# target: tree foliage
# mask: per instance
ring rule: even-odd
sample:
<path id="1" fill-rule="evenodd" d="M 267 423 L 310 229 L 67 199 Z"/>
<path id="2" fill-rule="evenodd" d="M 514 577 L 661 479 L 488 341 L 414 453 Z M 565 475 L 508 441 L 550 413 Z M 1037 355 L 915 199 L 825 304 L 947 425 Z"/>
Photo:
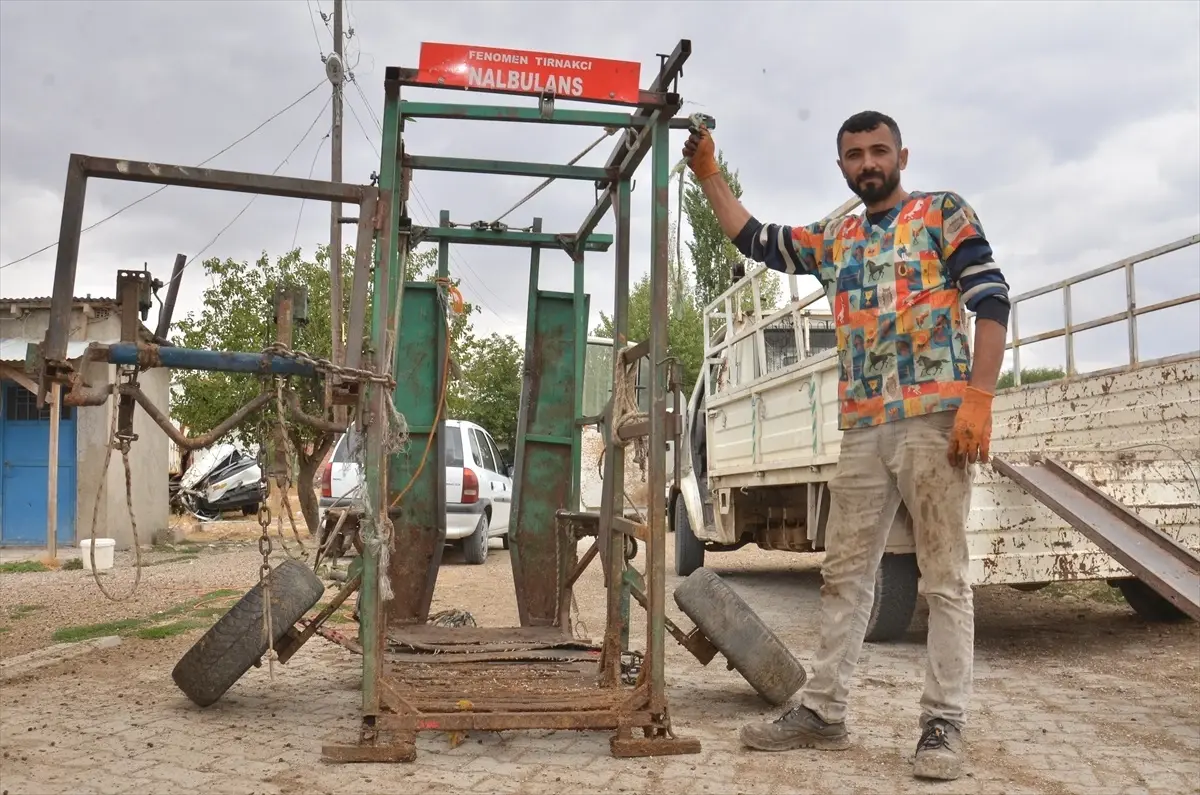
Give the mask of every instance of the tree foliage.
<path id="1" fill-rule="evenodd" d="M 685 396 L 690 396 L 691 390 L 700 371 L 703 357 L 703 327 L 701 313 L 694 300 L 689 296 L 685 296 L 685 300 L 681 301 L 677 312 L 668 315 L 668 353 L 678 359 L 683 371 L 682 379 Z M 649 339 L 651 311 L 649 274 L 645 274 L 630 289 L 627 339 L 633 344 Z M 612 339 L 616 337 L 612 317 L 601 311 L 600 321 L 593 330 L 592 335 Z"/>
<path id="2" fill-rule="evenodd" d="M 460 379 L 457 385 L 455 400 L 447 405 L 451 418 L 471 421 L 489 430 L 498 447 L 509 452 L 510 462 L 514 451 L 521 390 L 524 355 L 523 346 L 512 336 L 493 333 L 486 337 L 474 338 L 469 349 L 464 351 Z"/>
<path id="3" fill-rule="evenodd" d="M 732 266 L 736 263 L 747 264 L 746 260 L 725 234 L 699 184 L 689 170 L 683 200 L 683 211 L 692 230 L 692 239 L 687 245 L 695 275 L 696 301 L 702 310 L 732 285 Z M 777 308 L 781 291 L 778 274 L 770 273 L 760 280 L 760 299 L 764 310 Z M 717 152 L 717 163 L 734 196 L 741 199 L 742 188 L 736 171 L 731 171 L 721 152 Z M 743 311 L 752 311 L 752 296 L 742 297 Z"/>
<path id="4" fill-rule="evenodd" d="M 1021 368 L 1021 384 L 1029 384 L 1064 379 L 1066 375 L 1064 369 L 1053 367 L 1043 367 L 1039 368 Z M 1014 372 L 1010 370 L 1002 373 L 997 382 L 997 389 L 1006 389 L 1015 386 Z"/>

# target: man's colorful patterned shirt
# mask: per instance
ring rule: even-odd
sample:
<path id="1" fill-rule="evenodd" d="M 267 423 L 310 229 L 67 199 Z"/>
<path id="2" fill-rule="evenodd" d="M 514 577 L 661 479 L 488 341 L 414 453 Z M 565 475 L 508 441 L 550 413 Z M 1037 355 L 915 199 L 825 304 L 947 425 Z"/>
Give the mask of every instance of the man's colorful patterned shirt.
<path id="1" fill-rule="evenodd" d="M 865 213 L 797 228 L 751 221 L 737 241 L 744 254 L 779 272 L 813 274 L 823 283 L 832 306 L 837 330 L 840 411 L 839 428 L 847 430 L 958 408 L 969 379 L 971 358 L 964 307 L 972 311 L 989 299 L 1001 299 L 1007 307 L 1008 286 L 992 258 L 980 221 L 966 201 L 951 192 L 913 193 L 873 225 Z"/>

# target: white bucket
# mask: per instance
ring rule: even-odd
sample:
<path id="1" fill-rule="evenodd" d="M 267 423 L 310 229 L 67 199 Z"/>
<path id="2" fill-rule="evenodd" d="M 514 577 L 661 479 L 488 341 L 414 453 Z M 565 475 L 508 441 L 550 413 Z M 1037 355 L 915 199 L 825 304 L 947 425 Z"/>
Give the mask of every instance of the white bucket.
<path id="1" fill-rule="evenodd" d="M 111 569 L 114 564 L 115 538 L 96 538 L 95 543 L 95 561 L 97 572 Z M 92 539 L 80 540 L 80 548 L 83 567 L 85 571 L 91 571 L 91 547 Z"/>

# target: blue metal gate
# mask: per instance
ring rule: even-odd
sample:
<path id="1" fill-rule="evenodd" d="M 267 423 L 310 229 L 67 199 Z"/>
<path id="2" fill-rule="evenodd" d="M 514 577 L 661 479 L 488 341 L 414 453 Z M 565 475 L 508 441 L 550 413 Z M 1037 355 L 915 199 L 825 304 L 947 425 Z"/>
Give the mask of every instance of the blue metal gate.
<path id="1" fill-rule="evenodd" d="M 50 409 L 48 405 L 38 410 L 35 396 L 23 387 L 8 381 L 0 381 L 0 534 L 0 543 L 9 546 L 45 546 L 48 520 L 47 489 Z M 76 409 L 63 406 L 59 432 L 57 499 L 57 535 L 59 544 L 69 545 L 75 542 L 76 498 Z"/>

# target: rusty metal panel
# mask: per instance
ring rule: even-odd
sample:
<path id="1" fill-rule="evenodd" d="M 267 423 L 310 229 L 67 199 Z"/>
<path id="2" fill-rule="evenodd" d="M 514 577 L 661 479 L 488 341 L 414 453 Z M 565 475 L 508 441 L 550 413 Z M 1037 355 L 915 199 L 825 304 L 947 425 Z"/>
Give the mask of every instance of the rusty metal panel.
<path id="1" fill-rule="evenodd" d="M 1093 541 L 1166 599 L 1195 619 L 1200 620 L 1200 559 L 1172 539 L 1053 460 L 1018 466 L 999 459 L 993 462 L 994 468 L 1017 482 L 1080 532 Z"/>

